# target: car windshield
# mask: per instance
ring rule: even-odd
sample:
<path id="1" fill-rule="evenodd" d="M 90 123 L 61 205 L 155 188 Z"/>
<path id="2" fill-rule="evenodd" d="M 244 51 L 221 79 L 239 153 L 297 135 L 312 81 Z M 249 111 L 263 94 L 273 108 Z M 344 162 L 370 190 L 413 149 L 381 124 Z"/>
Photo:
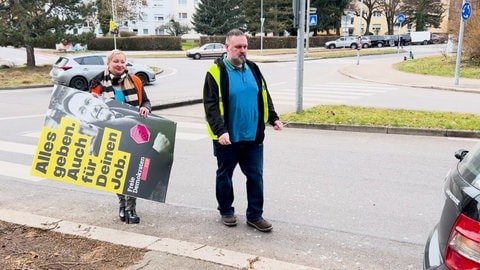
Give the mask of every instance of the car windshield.
<path id="1" fill-rule="evenodd" d="M 470 183 L 474 186 L 480 189 L 480 142 L 473 147 L 465 157 L 458 165 L 458 170 L 460 174 L 464 180 Z"/>

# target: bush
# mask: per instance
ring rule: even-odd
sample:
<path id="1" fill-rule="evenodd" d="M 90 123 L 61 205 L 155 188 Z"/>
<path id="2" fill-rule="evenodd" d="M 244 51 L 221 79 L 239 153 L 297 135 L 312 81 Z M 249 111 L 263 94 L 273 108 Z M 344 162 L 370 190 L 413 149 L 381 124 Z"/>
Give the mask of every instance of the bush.
<path id="1" fill-rule="evenodd" d="M 118 48 L 126 51 L 131 50 L 182 50 L 181 37 L 167 36 L 137 36 L 135 37 L 120 37 L 116 38 L 117 49 Z M 88 45 L 89 50 L 112 50 L 114 47 L 114 41 L 113 37 L 102 37 L 91 40 Z"/>
<path id="2" fill-rule="evenodd" d="M 478 14 L 477 16 L 473 16 L 469 19 L 467 27 L 468 31 L 464 37 L 464 46 L 463 48 L 465 53 L 465 57 L 472 61 L 478 65 L 480 65 L 480 28 L 478 27 L 480 24 L 480 17 Z"/>
<path id="3" fill-rule="evenodd" d="M 297 48 L 297 36 L 272 36 L 263 37 L 263 48 L 266 49 Z M 314 36 L 309 38 L 309 47 L 324 47 L 325 42 L 339 38 L 336 36 Z M 201 36 L 200 39 L 200 44 L 202 45 L 206 43 L 225 43 L 225 36 Z M 248 39 L 248 43 L 249 49 L 261 49 L 261 36 L 249 36 Z"/>

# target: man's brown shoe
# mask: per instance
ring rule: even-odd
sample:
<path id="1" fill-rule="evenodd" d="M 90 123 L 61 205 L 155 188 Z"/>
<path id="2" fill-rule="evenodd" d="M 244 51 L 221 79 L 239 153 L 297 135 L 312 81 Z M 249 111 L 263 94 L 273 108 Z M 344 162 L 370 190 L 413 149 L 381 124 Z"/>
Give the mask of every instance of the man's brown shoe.
<path id="1" fill-rule="evenodd" d="M 222 216 L 222 223 L 227 226 L 231 227 L 232 226 L 236 226 L 237 224 L 237 217 L 234 215 L 224 215 L 226 216 Z"/>
<path id="2" fill-rule="evenodd" d="M 262 232 L 270 232 L 273 228 L 272 224 L 269 222 L 263 219 L 261 219 L 254 222 L 248 221 L 247 220 L 247 224 L 252 227 L 253 227 L 258 230 Z"/>

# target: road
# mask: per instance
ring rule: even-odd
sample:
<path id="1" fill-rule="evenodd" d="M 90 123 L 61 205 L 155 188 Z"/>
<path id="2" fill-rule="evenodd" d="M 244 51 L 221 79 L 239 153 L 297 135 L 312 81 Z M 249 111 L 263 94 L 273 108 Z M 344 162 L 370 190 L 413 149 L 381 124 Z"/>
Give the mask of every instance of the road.
<path id="1" fill-rule="evenodd" d="M 214 196 L 214 181 L 215 165 L 211 143 L 203 128 L 202 109 L 200 105 L 165 110 L 157 112 L 178 122 L 178 129 L 174 163 L 166 204 L 139 200 L 138 211 L 143 220 L 139 226 L 127 226 L 116 221 L 117 199 L 113 195 L 46 180 L 38 181 L 27 176 L 38 134 L 43 122 L 43 115 L 49 96 L 49 88 L 19 91 L 2 91 L 0 111 L 1 145 L 0 157 L 1 207 L 99 226 L 194 242 L 326 269 L 420 269 L 424 242 L 439 216 L 443 199 L 441 194 L 444 175 L 454 162 L 453 153 L 460 148 L 470 148 L 475 141 L 451 138 L 358 133 L 294 129 L 278 132 L 268 129 L 265 147 L 265 217 L 273 222 L 276 230 L 271 234 L 259 234 L 244 225 L 229 229 L 220 224 Z M 246 203 L 243 177 L 237 172 L 235 176 L 235 208 L 243 222 Z"/>
<path id="2" fill-rule="evenodd" d="M 453 152 L 460 148 L 469 149 L 476 141 L 467 139 L 359 133 L 295 129 L 288 128 L 279 133 L 268 128 L 265 149 L 265 217 L 272 221 L 275 228 L 273 234 L 260 234 L 241 224 L 235 228 L 227 228 L 220 224 L 214 194 L 215 159 L 212 155 L 211 143 L 204 130 L 202 105 L 170 109 L 155 112 L 178 122 L 175 158 L 166 204 L 139 200 L 138 211 L 143 220 L 139 226 L 129 226 L 119 223 L 116 216 L 116 196 L 51 181 L 31 178 L 28 173 L 51 88 L 8 91 L 0 91 L 0 169 L 0 207 L 104 227 L 176 239 L 208 245 L 324 269 L 420 269 L 424 243 L 441 212 L 443 179 L 447 171 L 455 162 Z M 336 70 L 343 65 L 351 64 L 352 58 L 305 61 L 304 102 L 310 106 L 321 104 L 341 104 L 433 110 L 447 110 L 479 113 L 475 94 L 419 89 L 362 83 L 342 76 Z M 165 68 L 155 84 L 147 87 L 147 91 L 156 101 L 175 100 L 200 97 L 204 74 L 212 60 L 164 59 L 135 59 Z M 283 113 L 295 110 L 295 62 L 279 63 L 259 63 L 267 78 L 278 110 Z M 235 206 L 243 224 L 246 205 L 244 178 L 237 171 L 235 175 Z M 361 61 L 376 61 L 366 57 Z"/>

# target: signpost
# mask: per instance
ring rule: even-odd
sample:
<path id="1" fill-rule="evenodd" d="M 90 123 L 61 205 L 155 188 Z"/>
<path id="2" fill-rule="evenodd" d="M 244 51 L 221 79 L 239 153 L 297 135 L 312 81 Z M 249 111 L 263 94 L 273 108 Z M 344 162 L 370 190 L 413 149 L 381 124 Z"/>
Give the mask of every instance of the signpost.
<path id="1" fill-rule="evenodd" d="M 463 42 L 464 31 L 464 27 L 465 21 L 466 21 L 470 18 L 472 11 L 472 7 L 470 3 L 466 0 L 463 0 L 461 12 L 460 28 L 459 33 L 457 50 L 457 54 L 455 72 L 455 77 L 454 84 L 457 85 L 459 84 L 459 77 L 460 71 L 461 57 Z"/>
<path id="2" fill-rule="evenodd" d="M 397 53 L 399 53 L 399 51 L 401 44 L 400 30 L 402 27 L 402 25 L 405 20 L 405 15 L 403 13 L 399 13 L 401 14 L 398 14 L 396 19 L 399 24 L 398 36 L 398 40 Z"/>
<path id="3" fill-rule="evenodd" d="M 293 2 L 294 22 L 299 22 L 294 24 L 297 28 L 297 65 L 296 72 L 297 70 L 296 87 L 296 112 L 299 113 L 303 111 L 303 83 L 304 61 L 304 53 L 305 39 L 304 41 L 306 15 L 305 12 L 305 8 L 306 4 L 305 0 L 294 0 Z"/>

